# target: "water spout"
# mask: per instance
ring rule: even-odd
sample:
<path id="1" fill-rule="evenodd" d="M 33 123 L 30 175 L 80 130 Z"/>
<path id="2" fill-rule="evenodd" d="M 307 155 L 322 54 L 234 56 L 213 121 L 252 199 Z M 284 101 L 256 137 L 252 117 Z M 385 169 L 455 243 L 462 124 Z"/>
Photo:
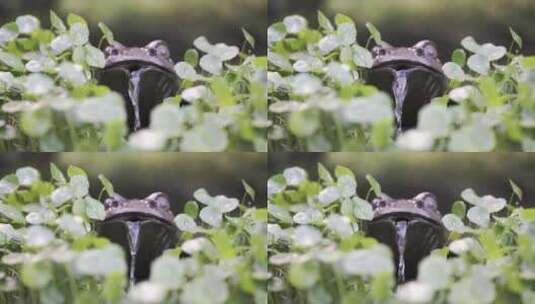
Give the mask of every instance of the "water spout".
<path id="1" fill-rule="evenodd" d="M 106 48 L 106 60 L 104 68 L 98 71 L 97 76 L 99 84 L 107 86 L 112 90 L 121 94 L 126 102 L 126 107 L 128 118 L 128 126 L 131 133 L 150 126 L 150 112 L 165 99 L 178 93 L 179 79 L 174 70 L 174 61 L 170 58 L 167 44 L 163 41 L 156 40 L 143 47 L 128 47 L 116 42 Z M 158 56 L 151 55 L 149 50 L 155 49 L 168 51 L 158 51 Z"/>
<path id="2" fill-rule="evenodd" d="M 395 226 L 396 233 L 395 237 L 398 250 L 399 257 L 397 269 L 397 283 L 401 283 L 405 281 L 405 253 L 406 241 L 407 227 L 408 223 L 404 220 L 396 222 L 396 228 Z"/>
<path id="3" fill-rule="evenodd" d="M 135 275 L 136 256 L 139 249 L 139 235 L 141 223 L 138 221 L 127 221 L 128 235 L 128 242 L 130 254 L 129 277 L 129 281 L 131 286 L 135 284 L 136 280 Z"/>
<path id="4" fill-rule="evenodd" d="M 363 77 L 367 83 L 390 95 L 395 102 L 394 109 L 396 125 L 396 136 L 403 131 L 416 127 L 418 122 L 418 114 L 421 108 L 430 102 L 434 98 L 442 95 L 447 91 L 448 80 L 442 70 L 442 64 L 438 57 L 437 48 L 433 41 L 423 40 L 410 47 L 396 47 L 386 44 L 373 48 L 373 63 L 371 68 L 364 73 Z"/>
<path id="5" fill-rule="evenodd" d="M 374 209 L 374 218 L 367 224 L 366 231 L 369 236 L 386 245 L 393 251 L 396 268 L 396 280 L 398 284 L 417 278 L 418 263 L 434 250 L 443 246 L 445 242 L 445 231 L 441 221 L 441 216 L 434 194 L 423 192 L 410 199 L 393 199 L 385 195 L 380 196 L 371 202 Z"/>
<path id="6" fill-rule="evenodd" d="M 407 78 L 410 70 L 397 70 L 394 76 L 394 80 L 392 84 L 392 92 L 394 96 L 395 104 L 395 109 L 394 111 L 397 129 L 396 130 L 396 134 L 399 135 L 402 130 L 402 124 L 403 106 L 408 93 Z"/>
<path id="7" fill-rule="evenodd" d="M 175 247 L 178 241 L 178 229 L 173 220 L 174 216 L 171 210 L 168 197 L 164 193 L 156 192 L 143 199 L 127 199 L 116 193 L 104 201 L 106 216 L 104 220 L 98 223 L 96 229 L 98 234 L 121 246 L 125 252 L 128 263 L 127 277 L 131 286 L 150 277 L 150 264 L 166 250 Z"/>
<path id="8" fill-rule="evenodd" d="M 136 131 L 140 129 L 141 127 L 140 109 L 139 100 L 140 85 L 141 77 L 148 68 L 141 68 L 131 72 L 130 75 L 128 85 L 128 91 L 129 99 L 132 105 L 134 114 L 134 123 L 133 130 Z"/>

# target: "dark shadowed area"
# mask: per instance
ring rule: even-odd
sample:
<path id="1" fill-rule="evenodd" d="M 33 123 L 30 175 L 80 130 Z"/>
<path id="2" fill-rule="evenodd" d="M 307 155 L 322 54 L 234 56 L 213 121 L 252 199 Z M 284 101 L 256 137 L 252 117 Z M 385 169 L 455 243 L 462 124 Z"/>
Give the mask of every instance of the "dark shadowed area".
<path id="1" fill-rule="evenodd" d="M 244 40 L 241 28 L 244 28 L 254 36 L 257 45 L 255 52 L 259 54 L 266 54 L 266 32 L 267 22 L 266 9 L 267 5 L 265 0 L 227 0 L 223 1 L 205 0 L 158 0 L 152 1 L 140 0 L 0 0 L 0 25 L 14 20 L 17 16 L 25 14 L 32 14 L 41 19 L 45 26 L 49 26 L 49 10 L 53 9 L 63 18 L 69 13 L 78 14 L 87 20 L 90 26 L 93 44 L 97 43 L 101 34 L 97 26 L 98 22 L 104 22 L 111 28 L 117 41 L 130 46 L 142 46 L 153 40 L 160 39 L 166 40 L 170 45 L 173 59 L 181 61 L 184 52 L 191 47 L 194 39 L 199 36 L 204 35 L 213 43 L 223 42 L 233 45 L 241 46 Z"/>
<path id="2" fill-rule="evenodd" d="M 168 194 L 172 204 L 172 208 L 175 213 L 180 212 L 184 204 L 193 197 L 193 192 L 199 188 L 204 188 L 213 196 L 221 194 L 241 199 L 245 193 L 242 183 L 242 179 L 252 186 L 256 192 L 256 206 L 266 206 L 266 199 L 267 161 L 264 153 L 56 153 L 1 153 L 0 158 L 0 176 L 14 173 L 17 168 L 24 166 L 32 166 L 39 170 L 45 179 L 50 179 L 49 163 L 54 162 L 64 173 L 69 165 L 78 166 L 86 171 L 90 180 L 91 192 L 94 197 L 98 197 L 102 187 L 98 179 L 99 174 L 105 175 L 113 184 L 116 192 L 127 198 L 143 198 L 154 192 L 160 191 Z"/>
<path id="3" fill-rule="evenodd" d="M 365 26 L 365 22 L 372 22 L 381 32 L 384 40 L 396 46 L 410 46 L 423 39 L 430 39 L 438 43 L 440 56 L 443 61 L 449 60 L 450 55 L 453 50 L 460 47 L 460 41 L 467 36 L 473 36 L 479 43 L 490 42 L 494 44 L 509 47 L 512 40 L 508 27 L 512 27 L 524 40 L 523 54 L 535 54 L 535 34 L 533 30 L 535 10 L 535 1 L 529 0 L 450 0 L 446 1 L 414 0 L 297 0 L 268 0 L 269 24 L 280 20 L 285 16 L 293 14 L 301 14 L 311 20 L 314 28 L 317 24 L 317 10 L 322 10 L 327 16 L 332 17 L 338 12 L 352 17 L 356 22 L 358 31 L 357 38 L 360 43 L 364 44 L 369 36 Z"/>
<path id="4" fill-rule="evenodd" d="M 535 189 L 532 184 L 535 179 L 535 154 L 527 153 L 270 153 L 268 164 L 270 176 L 282 172 L 286 167 L 299 166 L 306 169 L 313 178 L 317 178 L 317 163 L 321 162 L 333 172 L 336 165 L 341 165 L 352 169 L 357 174 L 358 188 L 358 193 L 363 197 L 369 189 L 368 183 L 365 178 L 366 174 L 372 174 L 380 183 L 384 192 L 395 198 L 409 198 L 421 192 L 428 191 L 433 193 L 437 196 L 440 208 L 443 213 L 449 210 L 450 206 L 455 200 L 460 199 L 460 193 L 467 188 L 473 188 L 480 196 L 488 194 L 509 199 L 512 192 L 508 179 L 512 179 L 523 190 L 524 198 L 523 203 L 527 206 L 535 206 Z"/>

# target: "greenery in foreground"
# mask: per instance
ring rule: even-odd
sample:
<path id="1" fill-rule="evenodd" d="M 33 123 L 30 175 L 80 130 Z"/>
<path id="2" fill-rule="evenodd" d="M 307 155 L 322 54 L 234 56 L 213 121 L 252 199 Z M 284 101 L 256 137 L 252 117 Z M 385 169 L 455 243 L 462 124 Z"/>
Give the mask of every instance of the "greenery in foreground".
<path id="1" fill-rule="evenodd" d="M 319 29 L 309 29 L 307 19 L 297 15 L 290 16 L 268 27 L 268 91 L 269 115 L 273 124 L 268 135 L 270 150 L 333 151 L 363 150 L 370 151 L 417 150 L 460 151 L 535 150 L 535 56 L 525 56 L 517 54 L 522 47 L 522 40 L 511 28 L 512 44 L 509 49 L 489 43 L 479 44 L 470 36 L 461 41 L 462 48 L 455 50 L 451 56 L 451 61 L 444 64 L 443 71 L 449 79 L 449 88 L 444 96 L 435 99 L 418 112 L 418 124 L 416 128 L 405 132 L 394 139 L 394 125 L 392 102 L 387 95 L 366 84 L 363 78 L 364 72 L 372 66 L 371 44 L 383 45 L 380 32 L 370 23 L 366 24 L 371 35 L 365 46 L 359 45 L 354 20 L 342 14 L 336 15 L 334 24 L 319 11 L 318 16 Z"/>
<path id="2" fill-rule="evenodd" d="M 268 182 L 268 242 L 269 270 L 272 276 L 268 284 L 269 303 L 467 303 L 533 303 L 535 299 L 535 209 L 519 207 L 523 192 L 511 181 L 512 193 L 509 201 L 489 195 L 480 196 L 471 189 L 466 189 L 460 194 L 461 199 L 453 203 L 451 213 L 444 215 L 441 221 L 449 233 L 446 247 L 434 251 L 419 264 L 418 279 L 395 287 L 395 267 L 390 249 L 365 235 L 366 222 L 372 219 L 373 211 L 369 199 L 382 194 L 380 184 L 371 176 L 366 176 L 371 188 L 364 198 L 356 194 L 357 184 L 353 172 L 343 167 L 336 167 L 334 176 L 325 168 L 319 164 L 318 171 L 319 180 L 310 180 L 306 171 L 298 167 L 287 168 L 280 174 L 271 177 Z"/>
<path id="3" fill-rule="evenodd" d="M 95 222 L 104 219 L 105 211 L 101 202 L 88 194 L 89 186 L 86 174 L 81 168 L 69 167 L 66 177 L 56 166 L 51 165 L 51 180 L 42 179 L 41 174 L 34 168 L 24 167 L 0 180 L 0 303 L 189 303 L 193 304 L 234 303 L 267 303 L 266 282 L 268 278 L 266 244 L 266 210 L 247 207 L 254 205 L 255 191 L 244 182 L 245 193 L 241 201 L 221 195 L 212 196 L 203 189 L 197 190 L 193 195 L 195 199 L 186 203 L 182 214 L 176 215 L 175 222 L 180 232 L 180 244 L 175 248 L 167 251 L 151 264 L 150 279 L 132 286 L 126 292 L 127 278 L 127 266 L 122 248 L 95 234 L 94 228 Z M 104 186 L 100 195 L 113 193 L 113 186 L 104 176 L 98 176 Z"/>
<path id="4" fill-rule="evenodd" d="M 103 86 L 98 86 L 95 76 L 97 70 L 104 67 L 105 57 L 101 50 L 90 43 L 88 26 L 82 17 L 72 14 L 68 15 L 66 24 L 51 11 L 51 29 L 42 28 L 38 19 L 28 14 L 0 27 L 0 151 L 24 150 L 39 151 L 93 151 L 97 150 L 120 151 L 128 150 L 187 151 L 224 151 L 229 150 L 266 151 L 267 106 L 266 101 L 266 58 L 249 54 L 248 50 L 255 45 L 254 38 L 244 30 L 245 42 L 242 49 L 222 43 L 212 45 L 203 37 L 197 38 L 193 43 L 195 47 L 185 52 L 183 61 L 177 63 L 175 70 L 181 81 L 179 93 L 151 111 L 151 127 L 132 134 L 127 134 L 126 112 L 122 97 Z M 104 24 L 99 23 L 103 36 L 99 44 L 114 42 L 113 34 Z M 190 102 L 191 106 L 180 106 L 181 102 Z"/>

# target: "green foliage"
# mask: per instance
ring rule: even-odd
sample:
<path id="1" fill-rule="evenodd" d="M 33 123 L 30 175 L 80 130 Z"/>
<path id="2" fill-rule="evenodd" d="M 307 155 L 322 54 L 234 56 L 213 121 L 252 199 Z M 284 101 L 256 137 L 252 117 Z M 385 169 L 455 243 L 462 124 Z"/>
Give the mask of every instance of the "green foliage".
<path id="1" fill-rule="evenodd" d="M 185 212 L 175 216 L 175 222 L 180 231 L 180 246 L 155 260 L 152 265 L 150 279 L 133 287 L 128 294 L 129 299 L 136 302 L 177 303 L 265 303 L 267 296 L 265 285 L 268 277 L 267 266 L 267 255 L 265 250 L 267 217 L 261 215 L 263 209 L 249 208 L 239 204 L 238 200 L 221 195 L 211 196 L 202 188 L 193 193 L 196 200 L 186 203 Z M 149 290 L 154 291 L 163 290 L 158 298 L 148 300 L 146 292 Z M 199 222 L 194 219 L 200 204 L 202 207 L 199 214 Z M 188 254 L 188 258 L 178 257 L 180 252 Z"/>
<path id="2" fill-rule="evenodd" d="M 309 179 L 307 172 L 300 168 L 294 167 L 285 169 L 282 174 L 271 177 L 268 182 L 268 239 L 269 269 L 273 276 L 269 285 L 270 303 L 349 303 L 358 299 L 362 303 L 381 301 L 392 297 L 391 287 L 394 280 L 394 267 L 391 254 L 387 247 L 366 236 L 363 229 L 372 216 L 372 206 L 368 201 L 358 196 L 356 192 L 357 184 L 353 172 L 346 168 L 337 165 L 334 176 L 320 164 L 318 168 L 319 181 Z M 377 182 L 370 177 L 374 188 Z"/>
<path id="3" fill-rule="evenodd" d="M 194 193 L 198 202 L 192 201 L 186 205 L 186 212 L 196 208 L 198 203 L 204 205 L 199 214 L 202 222 L 197 223 L 189 214 L 180 214 L 174 219 L 180 231 L 180 241 L 176 248 L 170 249 L 152 263 L 150 279 L 127 288 L 127 262 L 122 248 L 95 234 L 95 222 L 104 218 L 104 204 L 88 195 L 89 184 L 86 174 L 81 168 L 71 166 L 66 175 L 51 163 L 51 180 L 45 180 L 36 169 L 29 167 L 21 168 L 0 180 L 0 303 L 213 303 L 267 303 L 266 281 L 268 277 L 266 246 L 266 227 L 267 217 L 265 209 L 249 208 L 239 204 L 237 199 L 220 195 L 211 197 L 203 188 Z M 108 180 L 100 174 L 101 186 L 109 192 L 113 192 L 113 188 Z"/>
<path id="4" fill-rule="evenodd" d="M 488 43 L 480 44 L 471 37 L 466 37 L 461 41 L 462 49 L 454 50 L 451 62 L 444 63 L 443 72 L 449 79 L 449 86 L 446 94 L 433 100 L 419 111 L 417 127 L 393 138 L 394 123 L 391 98 L 365 83 L 366 70 L 372 66 L 372 55 L 368 49 L 371 39 L 377 45 L 384 44 L 380 32 L 370 23 L 365 24 L 371 36 L 365 48 L 358 44 L 355 24 L 348 16 L 336 15 L 334 26 L 324 14 L 318 13 L 319 29 L 309 28 L 307 20 L 300 16 L 287 16 L 283 21 L 271 25 L 268 30 L 269 60 L 268 74 L 269 114 L 273 123 L 268 136 L 271 150 L 328 151 L 382 151 L 403 150 L 458 151 L 534 150 L 535 134 L 533 120 L 535 113 L 533 93 L 535 86 L 533 75 L 535 68 L 533 57 L 517 54 L 523 40 L 511 29 L 513 47 L 509 51 L 504 47 Z"/>
<path id="5" fill-rule="evenodd" d="M 442 221 L 448 233 L 448 240 L 445 247 L 437 250 L 419 263 L 417 280 L 395 286 L 395 274 L 391 251 L 366 235 L 366 221 L 370 220 L 370 204 L 356 194 L 353 174 L 337 174 L 335 179 L 324 166 L 318 165 L 319 180 L 310 180 L 305 170 L 295 167 L 285 169 L 283 173 L 271 177 L 268 182 L 268 238 L 269 270 L 273 275 L 269 284 L 270 303 L 531 303 L 534 298 L 533 286 L 535 213 L 533 209 L 517 207 L 521 202 L 514 196 L 508 204 L 505 199 L 487 195 L 481 196 L 471 189 L 464 190 L 459 197 L 463 198 L 452 205 L 452 213 L 444 215 Z M 369 176 L 370 188 L 380 187 L 376 180 Z M 338 168 L 336 172 L 347 172 L 345 168 Z M 512 191 L 516 193 L 520 190 L 513 187 Z"/>
<path id="6" fill-rule="evenodd" d="M 125 256 L 121 248 L 96 235 L 94 231 L 95 222 L 104 218 L 104 207 L 100 202 L 90 196 L 88 179 L 82 168 L 70 167 L 66 177 L 54 164 L 50 164 L 52 180 L 45 180 L 36 169 L 29 167 L 20 168 L 13 174 L 6 176 L 0 181 L 2 190 L 0 196 L 0 245 L 1 249 L 0 276 L 0 301 L 4 303 L 26 302 L 63 303 L 74 302 L 90 290 L 105 290 L 113 286 L 118 288 L 113 292 L 97 292 L 93 294 L 95 301 L 100 302 L 108 301 L 116 303 L 115 298 L 122 293 L 126 282 L 126 265 Z"/>
<path id="7" fill-rule="evenodd" d="M 247 54 L 245 47 L 242 52 L 236 47 L 220 43 L 212 45 L 202 36 L 193 43 L 202 55 L 193 50 L 186 52 L 185 61 L 177 64 L 176 71 L 181 81 L 178 96 L 171 97 L 152 111 L 150 127 L 128 135 L 127 130 L 125 105 L 122 97 L 97 83 L 96 74 L 105 64 L 105 57 L 102 51 L 90 43 L 88 25 L 82 17 L 69 13 L 66 23 L 51 11 L 51 29 L 41 28 L 39 20 L 32 16 L 22 16 L 0 28 L 0 150 L 63 151 L 125 151 L 129 150 L 186 151 L 225 151 L 229 150 L 266 151 L 267 115 L 265 77 L 266 65 L 265 58 Z M 98 23 L 103 36 L 101 40 L 111 43 L 117 39 L 104 23 Z M 254 45 L 253 37 L 244 30 L 245 40 Z M 181 102 L 189 102 L 192 106 L 181 106 Z"/>

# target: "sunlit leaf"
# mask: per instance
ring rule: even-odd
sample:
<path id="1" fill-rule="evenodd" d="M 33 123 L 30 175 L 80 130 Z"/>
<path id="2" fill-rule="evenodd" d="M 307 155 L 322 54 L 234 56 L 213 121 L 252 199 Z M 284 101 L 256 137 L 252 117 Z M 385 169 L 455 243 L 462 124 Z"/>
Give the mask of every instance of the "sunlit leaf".
<path id="1" fill-rule="evenodd" d="M 213 227 L 218 227 L 221 225 L 222 221 L 222 212 L 217 208 L 212 206 L 208 206 L 201 209 L 199 216 L 201 220 L 207 224 L 208 224 Z"/>
<path id="2" fill-rule="evenodd" d="M 466 76 L 464 72 L 459 64 L 455 62 L 449 62 L 445 64 L 444 63 L 443 69 L 442 67 L 444 73 L 448 78 L 459 81 L 464 81 Z"/>
<path id="3" fill-rule="evenodd" d="M 177 226 L 181 231 L 194 232 L 197 230 L 197 226 L 193 218 L 186 214 L 180 214 L 175 217 L 174 221 Z"/>
<path id="4" fill-rule="evenodd" d="M 169 288 L 179 288 L 185 283 L 186 279 L 186 272 L 187 270 L 183 263 L 176 257 L 164 255 L 154 261 L 151 266 L 150 280 L 153 282 L 159 283 L 168 287 Z"/>
<path id="5" fill-rule="evenodd" d="M 57 14 L 53 11 L 51 9 L 50 14 L 50 19 L 52 27 L 56 29 L 58 32 L 62 33 L 67 31 L 66 27 L 64 23 L 61 18 L 59 18 Z"/>
<path id="6" fill-rule="evenodd" d="M 312 287 L 320 277 L 320 269 L 318 264 L 313 262 L 307 263 L 296 263 L 291 265 L 288 272 L 290 283 L 297 288 L 304 289 Z"/>
<path id="7" fill-rule="evenodd" d="M 110 197 L 114 195 L 115 194 L 113 185 L 112 184 L 104 175 L 100 174 L 99 173 L 98 177 L 106 192 Z"/>
<path id="8" fill-rule="evenodd" d="M 306 19 L 301 16 L 295 15 L 291 16 L 288 16 L 283 19 L 283 24 L 285 25 L 287 33 L 294 33 L 292 34 L 298 33 L 305 29 L 307 27 L 307 23 Z"/>
<path id="9" fill-rule="evenodd" d="M 28 34 L 33 32 L 39 28 L 39 23 L 40 25 L 39 19 L 33 16 L 29 15 L 24 15 L 16 18 L 16 23 L 18 27 L 20 33 L 23 33 Z"/>
<path id="10" fill-rule="evenodd" d="M 490 69 L 490 62 L 487 57 L 484 56 L 480 54 L 474 54 L 469 57 L 467 63 L 468 67 L 472 70 L 482 75 L 487 75 Z"/>
<path id="11" fill-rule="evenodd" d="M 89 31 L 87 25 L 84 23 L 78 22 L 71 25 L 70 28 L 69 32 L 70 38 L 73 44 L 77 46 L 81 46 L 87 43 L 89 38 Z"/>
<path id="12" fill-rule="evenodd" d="M 104 205 L 99 201 L 90 197 L 85 198 L 86 206 L 86 213 L 89 218 L 97 220 L 102 220 L 105 218 L 106 214 L 105 212 Z"/>
<path id="13" fill-rule="evenodd" d="M 318 11 L 318 22 L 321 28 L 322 28 L 327 31 L 334 31 L 334 28 L 332 24 L 326 16 L 320 11 Z"/>
<path id="14" fill-rule="evenodd" d="M 433 289 L 431 285 L 425 281 L 413 281 L 399 286 L 396 291 L 396 299 L 403 303 L 429 303 L 433 298 Z"/>
<path id="15" fill-rule="evenodd" d="M 509 27 L 509 30 L 514 42 L 515 42 L 519 49 L 522 49 L 523 45 L 523 41 L 520 35 L 519 35 L 514 31 L 512 27 Z"/>
<path id="16" fill-rule="evenodd" d="M 36 182 L 40 179 L 40 174 L 35 168 L 31 167 L 23 167 L 16 170 L 16 175 L 18 179 L 20 185 L 26 186 L 30 186 Z"/>
<path id="17" fill-rule="evenodd" d="M 363 199 L 356 197 L 355 196 L 352 200 L 354 204 L 354 216 L 359 219 L 366 220 L 372 220 L 373 218 L 373 209 L 370 203 Z"/>
<path id="18" fill-rule="evenodd" d="M 17 71 L 24 71 L 25 67 L 21 59 L 17 56 L 13 54 L 1 51 L 0 52 L 0 63 L 1 63 L 7 66 L 16 70 Z"/>
<path id="19" fill-rule="evenodd" d="M 301 168 L 297 167 L 292 167 L 284 170 L 283 175 L 286 181 L 287 185 L 296 186 L 297 186 L 307 179 L 307 174 L 305 170 Z"/>
<path id="20" fill-rule="evenodd" d="M 246 30 L 243 28 L 242 27 L 242 32 L 243 34 L 245 39 L 249 45 L 253 48 L 255 48 L 255 40 L 253 36 Z"/>
<path id="21" fill-rule="evenodd" d="M 485 208 L 477 206 L 474 206 L 469 209 L 467 213 L 467 218 L 473 223 L 474 223 L 479 226 L 483 227 L 487 227 L 489 223 L 490 219 L 490 213 Z"/>
<path id="22" fill-rule="evenodd" d="M 366 26 L 367 28 L 370 33 L 370 35 L 377 45 L 382 45 L 383 43 L 382 39 L 381 34 L 378 30 L 372 23 L 368 22 L 367 21 Z"/>
<path id="23" fill-rule="evenodd" d="M 98 68 L 103 68 L 105 65 L 105 57 L 102 51 L 99 49 L 89 44 L 85 46 L 86 61 L 88 65 Z"/>
<path id="24" fill-rule="evenodd" d="M 103 34 L 105 38 L 110 45 L 114 43 L 114 35 L 110 28 L 105 24 L 103 22 L 99 22 L 98 25 L 99 28 Z"/>
<path id="25" fill-rule="evenodd" d="M 442 222 L 445 228 L 449 230 L 449 231 L 453 231 L 462 233 L 466 231 L 466 227 L 462 221 L 457 215 L 453 214 L 447 214 L 442 218 Z"/>

